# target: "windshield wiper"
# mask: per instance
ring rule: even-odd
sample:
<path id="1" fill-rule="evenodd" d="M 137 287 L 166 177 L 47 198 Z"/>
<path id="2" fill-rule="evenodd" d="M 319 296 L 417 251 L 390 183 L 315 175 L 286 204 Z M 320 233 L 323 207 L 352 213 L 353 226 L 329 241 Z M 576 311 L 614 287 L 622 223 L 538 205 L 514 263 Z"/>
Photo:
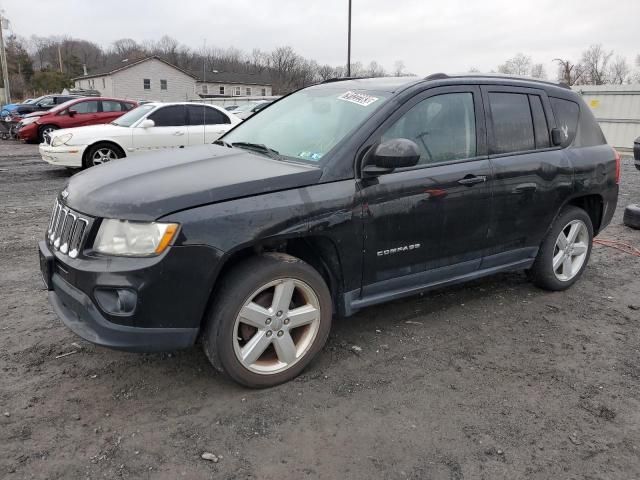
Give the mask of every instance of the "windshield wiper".
<path id="1" fill-rule="evenodd" d="M 232 145 L 224 140 L 219 139 L 213 142 L 213 144 L 214 144 L 227 147 L 232 149 Z"/>
<path id="2" fill-rule="evenodd" d="M 231 146 L 245 149 L 254 151 L 265 154 L 270 157 L 277 159 L 281 159 L 279 152 L 262 144 L 247 142 L 232 142 Z"/>

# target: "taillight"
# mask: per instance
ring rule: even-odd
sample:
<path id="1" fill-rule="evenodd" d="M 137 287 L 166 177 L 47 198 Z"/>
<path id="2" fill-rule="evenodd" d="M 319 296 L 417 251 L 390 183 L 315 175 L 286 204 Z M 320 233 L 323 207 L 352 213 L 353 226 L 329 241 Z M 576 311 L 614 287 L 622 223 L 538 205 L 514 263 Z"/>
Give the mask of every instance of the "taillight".
<path id="1" fill-rule="evenodd" d="M 616 167 L 615 174 L 616 184 L 620 184 L 621 170 L 621 157 L 619 153 L 614 149 L 615 160 L 616 162 Z"/>

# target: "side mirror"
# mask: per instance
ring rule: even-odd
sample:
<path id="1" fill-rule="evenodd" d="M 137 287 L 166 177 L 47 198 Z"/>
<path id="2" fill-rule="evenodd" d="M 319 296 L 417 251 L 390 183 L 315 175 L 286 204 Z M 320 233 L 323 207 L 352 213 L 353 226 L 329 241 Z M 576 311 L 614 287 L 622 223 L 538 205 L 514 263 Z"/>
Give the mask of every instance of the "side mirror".
<path id="1" fill-rule="evenodd" d="M 554 146 L 561 146 L 564 140 L 564 136 L 562 132 L 559 128 L 552 128 L 551 130 L 552 144 Z"/>
<path id="2" fill-rule="evenodd" d="M 77 111 L 72 109 L 68 109 L 68 113 L 70 117 L 71 117 L 75 116 L 78 112 Z"/>
<path id="3" fill-rule="evenodd" d="M 144 119 L 139 125 L 139 127 L 144 128 L 151 128 L 155 126 L 155 122 L 153 120 L 149 119 Z"/>
<path id="4" fill-rule="evenodd" d="M 374 147 L 363 170 L 364 173 L 371 176 L 392 172 L 394 169 L 415 166 L 418 162 L 421 155 L 419 148 L 413 141 L 403 138 L 396 138 L 384 142 Z"/>

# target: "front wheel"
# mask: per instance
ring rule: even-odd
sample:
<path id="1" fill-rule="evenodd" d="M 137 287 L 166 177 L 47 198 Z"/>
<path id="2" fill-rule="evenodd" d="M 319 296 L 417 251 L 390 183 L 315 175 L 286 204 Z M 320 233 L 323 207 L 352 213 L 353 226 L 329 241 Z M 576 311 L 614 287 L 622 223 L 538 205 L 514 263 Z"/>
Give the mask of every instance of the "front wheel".
<path id="1" fill-rule="evenodd" d="M 328 338 L 332 317 L 332 303 L 329 291 L 321 275 L 313 268 L 301 260 L 285 254 L 272 253 L 249 259 L 238 266 L 222 280 L 224 286 L 216 293 L 203 336 L 203 345 L 205 353 L 214 366 L 242 385 L 255 388 L 270 387 L 287 381 L 298 375 L 322 348 Z"/>
<path id="2" fill-rule="evenodd" d="M 99 143 L 89 148 L 84 161 L 84 168 L 100 165 L 125 156 L 123 151 L 118 147 L 109 143 Z"/>
<path id="3" fill-rule="evenodd" d="M 53 132 L 58 129 L 58 127 L 54 125 L 45 125 L 41 127 L 40 128 L 38 134 L 39 139 L 40 143 L 44 143 L 45 142 L 50 143 L 50 137 Z"/>
<path id="4" fill-rule="evenodd" d="M 565 290 L 575 283 L 584 271 L 590 257 L 593 237 L 593 227 L 589 215 L 582 209 L 571 206 L 562 210 L 542 244 L 530 273 L 533 283 L 541 288 L 553 291 Z"/>

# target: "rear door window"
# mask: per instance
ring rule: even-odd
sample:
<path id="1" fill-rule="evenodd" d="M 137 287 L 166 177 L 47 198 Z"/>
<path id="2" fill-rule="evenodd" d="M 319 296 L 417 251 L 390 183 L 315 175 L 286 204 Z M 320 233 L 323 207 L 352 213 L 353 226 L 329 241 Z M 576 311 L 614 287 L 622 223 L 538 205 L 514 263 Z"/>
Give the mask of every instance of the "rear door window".
<path id="1" fill-rule="evenodd" d="M 565 147 L 572 143 L 576 133 L 579 115 L 579 107 L 577 103 L 571 101 L 553 97 L 549 98 L 556 121 L 556 125 L 561 131 L 563 140 L 561 146 Z"/>
<path id="2" fill-rule="evenodd" d="M 535 145 L 533 121 L 527 94 L 500 92 L 489 92 L 489 99 L 493 131 L 493 139 L 491 153 L 500 154 L 531 150 L 535 150 Z"/>
<path id="3" fill-rule="evenodd" d="M 154 121 L 156 126 L 160 127 L 165 126 L 186 126 L 186 110 L 184 105 L 172 105 L 170 106 L 162 107 L 150 115 L 148 118 Z"/>
<path id="4" fill-rule="evenodd" d="M 98 101 L 93 100 L 89 101 L 80 102 L 70 106 L 69 109 L 74 111 L 79 114 L 98 113 Z"/>
<path id="5" fill-rule="evenodd" d="M 123 105 L 121 102 L 115 101 L 111 101 L 103 100 L 102 102 L 103 112 L 118 112 L 123 111 Z"/>
<path id="6" fill-rule="evenodd" d="M 540 96 L 536 95 L 530 95 L 529 98 L 533 119 L 535 140 L 535 145 L 536 149 L 546 148 L 550 147 L 550 141 L 548 125 Z"/>

